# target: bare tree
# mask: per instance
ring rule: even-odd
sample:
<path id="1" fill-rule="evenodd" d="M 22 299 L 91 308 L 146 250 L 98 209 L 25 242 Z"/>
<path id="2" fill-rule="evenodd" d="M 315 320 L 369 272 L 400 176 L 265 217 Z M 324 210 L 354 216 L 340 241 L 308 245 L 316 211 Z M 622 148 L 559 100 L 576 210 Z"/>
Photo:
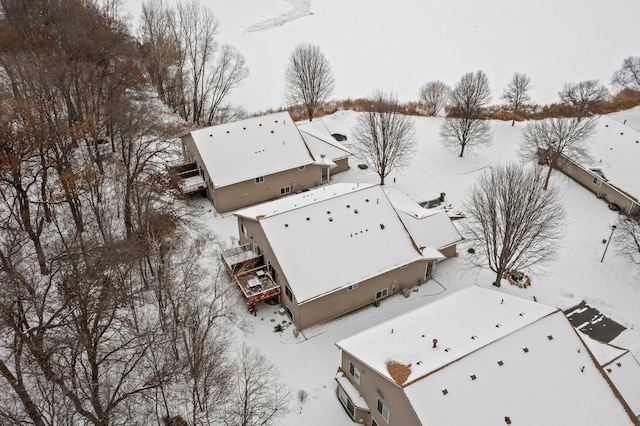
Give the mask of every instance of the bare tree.
<path id="1" fill-rule="evenodd" d="M 640 223 L 637 218 L 620 216 L 617 221 L 616 237 L 613 240 L 619 254 L 626 257 L 636 264 L 640 265 Z"/>
<path id="2" fill-rule="evenodd" d="M 533 166 L 526 167 L 520 164 L 513 163 L 491 167 L 475 184 L 466 202 L 467 219 L 465 223 L 466 229 L 476 251 L 471 258 L 472 265 L 479 267 L 489 267 L 496 275 L 494 285 L 499 286 L 504 275 L 508 270 L 533 267 L 552 259 L 556 251 L 564 215 L 557 190 L 552 188 L 542 192 L 542 178 L 540 169 Z"/>
<path id="3" fill-rule="evenodd" d="M 615 71 L 612 77 L 612 84 L 619 87 L 640 91 L 640 56 L 630 56 L 624 60 L 620 69 Z"/>
<path id="4" fill-rule="evenodd" d="M 450 96 L 451 109 L 440 130 L 440 135 L 445 145 L 453 149 L 460 148 L 459 156 L 463 157 L 466 148 L 483 145 L 491 143 L 492 135 L 488 121 L 480 119 L 482 108 L 490 101 L 490 90 L 488 78 L 482 70 L 475 73 L 466 73 L 456 85 Z"/>
<path id="5" fill-rule="evenodd" d="M 588 158 L 587 140 L 594 134 L 597 121 L 593 118 L 582 120 L 578 118 L 552 118 L 529 123 L 525 127 L 521 135 L 520 154 L 525 158 L 546 162 L 549 167 L 543 188 L 547 189 L 552 170 L 564 167 L 567 158 L 574 161 Z"/>
<path id="6" fill-rule="evenodd" d="M 275 424 L 279 416 L 288 411 L 288 400 L 292 394 L 280 383 L 274 379 L 274 366 L 270 364 L 266 358 L 255 349 L 243 344 L 236 362 L 236 368 L 239 373 L 234 376 L 233 383 L 232 398 L 229 398 L 224 423 L 230 426 L 266 426 Z"/>
<path id="7" fill-rule="evenodd" d="M 513 74 L 512 78 L 503 92 L 501 99 L 505 101 L 507 107 L 511 112 L 513 116 L 512 121 L 512 126 L 514 126 L 516 117 L 521 110 L 526 107 L 531 100 L 531 98 L 528 92 L 530 88 L 530 78 L 524 73 L 519 73 L 517 72 Z"/>
<path id="8" fill-rule="evenodd" d="M 216 38 L 218 22 L 212 11 L 194 0 L 178 2 L 175 10 L 160 1 L 150 0 L 143 5 L 143 18 L 142 37 L 146 68 L 162 100 L 184 119 L 196 123 L 213 123 L 219 116 L 218 112 L 231 90 L 239 85 L 248 75 L 244 57 L 235 49 L 227 45 L 220 45 Z"/>
<path id="9" fill-rule="evenodd" d="M 569 83 L 565 84 L 559 94 L 561 101 L 571 109 L 576 117 L 580 119 L 588 116 L 594 112 L 598 105 L 609 98 L 609 93 L 606 87 L 600 84 L 598 80 L 587 80 L 576 83 Z"/>
<path id="10" fill-rule="evenodd" d="M 334 88 L 334 77 L 328 61 L 318 46 L 309 44 L 300 44 L 295 47 L 290 56 L 287 68 L 285 72 L 285 101 L 291 105 L 302 104 L 310 121 L 319 105 L 332 95 Z"/>
<path id="11" fill-rule="evenodd" d="M 356 126 L 355 148 L 359 157 L 363 159 L 371 169 L 380 176 L 380 184 L 384 185 L 385 179 L 392 170 L 404 167 L 411 161 L 415 146 L 415 126 L 412 118 L 402 114 L 396 99 L 392 95 L 381 92 L 376 92 L 373 97 L 371 111 L 360 113 L 357 119 Z"/>
<path id="12" fill-rule="evenodd" d="M 432 116 L 436 116 L 444 107 L 448 101 L 451 88 L 441 81 L 433 81 L 427 83 L 420 88 L 418 99 L 422 103 L 427 115 Z"/>

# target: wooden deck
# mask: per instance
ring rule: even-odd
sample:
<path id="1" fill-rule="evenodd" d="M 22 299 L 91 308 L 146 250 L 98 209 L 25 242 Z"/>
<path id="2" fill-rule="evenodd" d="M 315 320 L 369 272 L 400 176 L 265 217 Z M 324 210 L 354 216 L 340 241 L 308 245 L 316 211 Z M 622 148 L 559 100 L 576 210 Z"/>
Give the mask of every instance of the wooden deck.
<path id="1" fill-rule="evenodd" d="M 252 307 L 254 315 L 256 315 L 256 305 L 261 302 L 277 297 L 280 293 L 280 286 L 274 282 L 267 269 L 264 263 L 262 255 L 258 255 L 250 249 L 250 245 L 245 245 L 225 251 L 221 254 L 221 258 L 229 276 L 239 289 L 248 306 Z"/>

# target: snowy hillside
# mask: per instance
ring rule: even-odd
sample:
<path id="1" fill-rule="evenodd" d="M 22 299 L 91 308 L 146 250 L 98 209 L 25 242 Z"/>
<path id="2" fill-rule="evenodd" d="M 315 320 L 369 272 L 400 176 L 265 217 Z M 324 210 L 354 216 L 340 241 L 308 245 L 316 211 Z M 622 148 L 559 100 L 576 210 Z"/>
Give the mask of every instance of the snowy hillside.
<path id="1" fill-rule="evenodd" d="M 282 425 L 353 425 L 335 395 L 335 374 L 340 360 L 336 342 L 400 314 L 432 302 L 456 291 L 474 284 L 532 300 L 534 296 L 539 302 L 565 310 L 584 300 L 627 328 L 612 343 L 629 349 L 640 359 L 640 312 L 637 308 L 640 297 L 640 268 L 619 257 L 610 246 L 604 262 L 600 262 L 604 248 L 601 240 L 609 238 L 610 227 L 618 216 L 591 193 L 560 173 L 554 171 L 550 181 L 560 188 L 567 216 L 564 237 L 556 260 L 539 271 L 526 271 L 532 278 L 532 285 L 527 290 L 504 284 L 499 290 L 492 286 L 494 275 L 488 271 L 469 270 L 464 262 L 467 246 L 464 242 L 458 247 L 459 257 L 439 263 L 435 277 L 406 299 L 398 295 L 385 299 L 379 308 L 368 307 L 325 324 L 307 329 L 295 337 L 290 327 L 282 333 L 273 333 L 273 326 L 286 318 L 277 313 L 277 307 L 261 304 L 256 317 L 244 315 L 253 331 L 237 337 L 259 348 L 279 367 L 278 373 L 293 391 L 294 411 L 282 421 Z M 470 187 L 491 164 L 517 159 L 516 153 L 524 123 L 492 122 L 494 145 L 467 154 L 462 158 L 444 148 L 438 137 L 442 118 L 416 118 L 418 151 L 411 165 L 405 170 L 390 174 L 387 185 L 420 201 L 440 192 L 446 192 L 446 202 L 460 208 Z M 208 201 L 200 200 L 201 220 L 227 241 L 238 233 L 235 219 L 232 215 L 214 216 Z M 324 119 L 330 128 L 347 133 L 346 147 L 353 139 L 352 129 L 357 113 L 341 111 Z M 358 160 L 351 158 L 351 170 L 334 176 L 334 181 L 345 182 L 375 183 L 379 179 L 372 171 L 357 169 Z M 640 123 L 640 110 L 631 110 L 616 118 Z M 306 402 L 300 403 L 294 395 L 299 389 L 310 393 Z"/>
<path id="2" fill-rule="evenodd" d="M 495 104 L 513 72 L 526 72 L 532 79 L 532 99 L 539 104 L 557 101 L 557 93 L 564 83 L 597 78 L 606 85 L 625 57 L 638 54 L 640 3 L 634 0 L 564 0 L 514 1 L 502 0 L 476 1 L 472 0 L 446 1 L 422 0 L 217 0 L 201 2 L 213 10 L 220 22 L 219 40 L 237 47 L 246 58 L 251 74 L 244 84 L 232 93 L 231 100 L 251 113 L 282 105 L 283 75 L 288 56 L 295 45 L 302 42 L 317 44 L 331 63 L 336 79 L 335 99 L 368 96 L 375 88 L 397 93 L 401 101 L 415 100 L 420 86 L 428 81 L 438 79 L 452 86 L 465 72 L 483 69 L 489 78 Z M 143 0 L 126 0 L 124 7 L 136 25 Z"/>

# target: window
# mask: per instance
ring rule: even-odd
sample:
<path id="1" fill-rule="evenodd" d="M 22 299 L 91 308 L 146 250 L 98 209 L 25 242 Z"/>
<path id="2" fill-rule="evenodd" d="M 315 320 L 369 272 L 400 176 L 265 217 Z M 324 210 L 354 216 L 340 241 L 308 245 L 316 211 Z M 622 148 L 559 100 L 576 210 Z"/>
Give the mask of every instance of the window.
<path id="1" fill-rule="evenodd" d="M 400 269 L 403 269 L 408 267 L 408 264 L 407 264 L 400 266 Z"/>
<path id="2" fill-rule="evenodd" d="M 262 255 L 262 251 L 260 247 L 254 242 L 254 251 L 258 256 Z"/>
<path id="3" fill-rule="evenodd" d="M 261 177 L 256 177 L 255 179 L 255 183 L 258 184 L 264 182 L 264 176 L 259 176 Z"/>
<path id="4" fill-rule="evenodd" d="M 597 177 L 594 176 L 592 180 L 592 181 L 596 186 L 600 187 L 602 183 L 602 180 Z"/>
<path id="5" fill-rule="evenodd" d="M 389 423 L 389 415 L 390 415 L 389 411 L 379 398 L 378 397 L 377 404 L 377 410 L 382 416 L 386 423 Z"/>
<path id="6" fill-rule="evenodd" d="M 353 404 L 348 397 L 344 391 L 341 387 L 338 387 L 338 395 L 340 400 L 351 416 L 353 419 L 355 415 L 355 408 Z"/>
<path id="7" fill-rule="evenodd" d="M 375 298 L 376 300 L 387 296 L 388 294 L 388 289 L 386 288 L 377 292 L 376 293 Z"/>
<path id="8" fill-rule="evenodd" d="M 376 423 L 375 419 L 372 418 L 371 421 L 371 426 L 379 426 L 377 422 Z"/>
<path id="9" fill-rule="evenodd" d="M 285 286 L 285 293 L 289 300 L 293 301 L 293 297 L 292 292 L 290 289 L 286 284 Z"/>
<path id="10" fill-rule="evenodd" d="M 301 170 L 305 170 L 305 166 L 303 165 L 301 166 L 300 167 L 299 165 L 298 170 L 303 171 Z"/>
<path id="11" fill-rule="evenodd" d="M 291 310 L 290 311 L 289 307 L 284 308 L 286 309 L 287 314 L 291 320 L 292 322 L 294 319 L 293 314 Z"/>
<path id="12" fill-rule="evenodd" d="M 248 233 L 246 228 L 243 223 L 242 225 L 241 223 L 241 231 L 245 238 L 246 237 L 248 236 Z"/>
<path id="13" fill-rule="evenodd" d="M 360 373 L 358 369 L 350 362 L 349 363 L 349 371 L 351 375 L 355 380 L 359 385 L 360 383 Z"/>
<path id="14" fill-rule="evenodd" d="M 350 291 L 358 288 L 358 283 L 354 283 L 356 284 L 349 285 L 347 288 L 347 291 Z"/>
<path id="15" fill-rule="evenodd" d="M 289 194 L 291 191 L 291 187 L 287 186 L 280 189 L 280 194 L 282 195 Z"/>

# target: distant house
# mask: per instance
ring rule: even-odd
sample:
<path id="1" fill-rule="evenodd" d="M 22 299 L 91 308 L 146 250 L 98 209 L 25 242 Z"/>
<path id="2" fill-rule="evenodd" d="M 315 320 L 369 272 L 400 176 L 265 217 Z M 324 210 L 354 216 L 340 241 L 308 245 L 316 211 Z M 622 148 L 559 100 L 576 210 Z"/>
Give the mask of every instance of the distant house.
<path id="1" fill-rule="evenodd" d="M 349 312 L 421 283 L 430 278 L 436 261 L 446 257 L 433 247 L 420 247 L 381 187 L 377 185 L 364 185 L 340 183 L 326 186 L 306 192 L 237 211 L 240 243 L 261 255 L 269 277 L 281 286 L 280 303 L 299 330 Z"/>
<path id="2" fill-rule="evenodd" d="M 218 212 L 225 212 L 309 189 L 328 182 L 332 173 L 348 169 L 349 152 L 327 133 L 314 129 L 299 130 L 286 111 L 193 131 L 181 137 L 185 158 L 189 166 L 179 170 L 185 175 L 181 187 L 185 192 L 205 190 Z"/>
<path id="3" fill-rule="evenodd" d="M 560 162 L 562 172 L 601 198 L 616 205 L 625 213 L 631 215 L 640 215 L 640 181 L 638 173 L 638 159 L 640 159 L 640 132 L 606 116 L 601 116 L 598 123 L 598 131 L 589 147 L 591 160 L 585 161 L 563 157 Z"/>
<path id="4" fill-rule="evenodd" d="M 625 390 L 616 387 L 613 372 L 605 372 L 594 353 L 560 310 L 521 298 L 474 286 L 352 336 L 337 343 L 341 353 L 341 365 L 336 376 L 338 397 L 348 414 L 355 422 L 373 426 L 392 425 L 613 425 L 638 424 L 635 411 L 625 397 L 635 397 L 634 407 L 637 411 L 637 382 Z M 637 371 L 637 361 L 626 351 L 625 359 L 617 358 L 630 371 Z"/>

